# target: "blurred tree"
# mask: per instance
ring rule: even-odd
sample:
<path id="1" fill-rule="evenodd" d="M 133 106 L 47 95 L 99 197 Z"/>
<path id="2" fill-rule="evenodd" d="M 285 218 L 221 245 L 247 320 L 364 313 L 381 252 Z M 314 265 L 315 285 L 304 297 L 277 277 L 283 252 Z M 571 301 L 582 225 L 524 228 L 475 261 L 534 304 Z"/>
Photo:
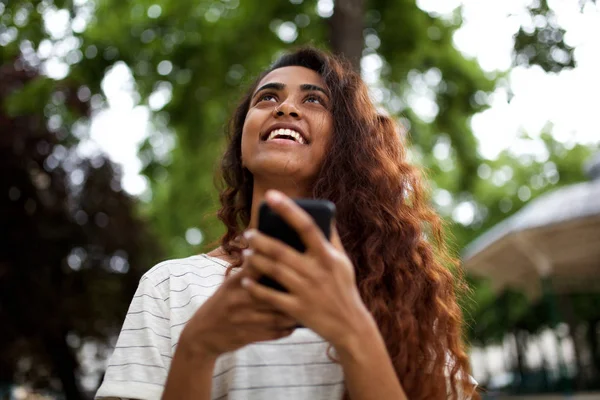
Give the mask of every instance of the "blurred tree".
<path id="1" fill-rule="evenodd" d="M 532 22 L 527 26 L 522 26 L 515 36 L 515 50 L 513 56 L 513 64 L 523 66 L 538 65 L 547 72 L 558 72 L 566 68 L 571 68 L 575 66 L 574 55 L 573 57 L 574 48 L 565 42 L 565 30 L 558 24 L 556 12 L 549 6 L 548 0 L 537 0 L 531 2 L 528 7 Z M 582 10 L 589 4 L 595 4 L 597 0 L 578 0 Z"/>
<path id="2" fill-rule="evenodd" d="M 457 222 L 452 230 L 456 241 L 461 247 L 472 241 L 483 232 L 519 210 L 532 199 L 548 191 L 559 187 L 586 180 L 582 164 L 594 153 L 594 148 L 586 145 L 563 143 L 553 138 L 551 126 L 541 136 L 541 142 L 524 132 L 519 139 L 521 148 L 529 148 L 533 151 L 528 154 L 517 154 L 510 150 L 503 150 L 495 160 L 487 160 L 481 163 L 476 171 L 477 179 L 471 191 L 463 197 L 457 196 L 457 203 L 465 202 L 473 211 L 473 218 L 463 223 Z M 442 211 L 450 220 L 455 209 L 442 207 Z"/>
<path id="3" fill-rule="evenodd" d="M 95 111 L 106 105 L 101 85 L 107 72 L 116 67 L 128 67 L 135 83 L 132 95 L 138 103 L 153 111 L 148 137 L 138 150 L 150 188 L 141 207 L 169 256 L 185 256 L 201 250 L 197 240 L 186 240 L 186 233 L 198 228 L 204 236 L 203 245 L 218 237 L 223 230 L 212 214 L 218 205 L 212 179 L 216 160 L 223 146 L 222 133 L 235 101 L 253 78 L 279 54 L 292 45 L 312 44 L 345 54 L 371 85 L 373 98 L 388 109 L 410 132 L 412 158 L 427 168 L 434 188 L 434 199 L 441 212 L 451 221 L 458 207 L 471 207 L 474 218 L 450 225 L 458 249 L 462 247 L 482 231 L 517 210 L 528 199 L 558 184 L 581 178 L 578 171 L 584 148 L 567 149 L 547 135 L 548 160 L 538 161 L 505 152 L 495 161 L 481 160 L 470 126 L 470 116 L 487 107 L 486 94 L 494 90 L 494 78 L 484 74 L 475 60 L 465 58 L 452 44 L 453 34 L 461 22 L 458 10 L 452 18 L 439 18 L 420 9 L 414 0 L 298 0 L 267 2 L 241 2 L 237 0 L 100 0 L 96 1 L 38 0 L 0 0 L 0 63 L 12 65 L 17 56 L 31 69 L 54 72 L 58 82 L 40 78 L 24 80 L 20 93 L 3 106 L 8 109 L 31 105 L 31 110 L 47 110 L 47 103 L 39 103 L 57 87 L 72 88 L 68 99 L 85 99 Z M 571 66 L 573 58 L 560 57 L 560 51 L 570 52 L 560 32 L 528 35 L 526 28 L 515 37 L 515 64 L 525 63 L 522 53 L 536 56 L 527 58 L 529 64 L 557 61 L 546 70 Z M 86 126 L 85 118 L 54 118 L 53 112 L 47 112 L 48 120 L 39 114 L 40 126 L 63 123 L 64 141 L 52 148 L 72 149 L 77 139 L 86 140 L 87 132 L 76 129 L 77 135 L 69 135 L 71 126 Z M 493 328 L 475 327 L 474 332 L 482 341 L 502 335 L 502 321 L 494 320 L 487 323 Z M 117 313 L 123 314 L 131 288 L 121 292 L 118 285 L 109 286 L 114 299 L 123 300 Z M 82 160 L 77 169 L 91 175 L 107 168 L 105 177 L 113 176 L 107 161 L 99 169 Z M 483 285 L 473 296 L 485 305 L 494 297 Z M 116 312 L 106 304 L 94 303 L 98 307 L 87 315 L 107 315 Z M 531 7 L 532 16 L 552 12 L 544 0 Z M 436 157 L 435 146 L 447 149 L 448 157 Z M 515 320 L 526 313 L 526 304 L 515 309 Z M 130 198 L 119 192 L 127 206 L 122 218 L 131 210 Z M 79 236 L 80 248 L 91 241 L 90 237 Z M 74 210 L 94 203 L 91 196 L 88 202 L 80 202 Z M 427 111 L 414 106 L 419 101 L 428 103 Z M 117 196 L 111 190 L 97 191 L 103 196 Z M 151 263 L 136 262 L 136 268 L 148 268 Z M 62 200 L 73 197 L 66 188 Z M 82 279 L 91 289 L 101 287 Z M 83 269 L 76 272 L 68 273 L 84 277 Z M 97 193 L 87 188 L 79 193 Z M 472 310 L 473 315 L 481 315 L 482 310 Z M 28 159 L 24 154 L 14 159 Z M 70 177 L 74 170 L 63 172 Z"/>
<path id="4" fill-rule="evenodd" d="M 143 272 L 156 258 L 156 245 L 149 240 L 145 223 L 136 215 L 134 200 L 120 189 L 120 174 L 102 154 L 89 160 L 78 155 L 76 138 L 71 133 L 74 120 L 87 112 L 87 104 L 79 100 L 75 91 L 65 82 L 58 85 L 25 66 L 21 60 L 0 66 L 0 283 L 0 384 L 22 383 L 63 392 L 68 400 L 84 398 L 78 383 L 80 374 L 77 353 L 86 342 L 104 343 L 115 336 L 123 320 L 126 308 Z"/>
<path id="5" fill-rule="evenodd" d="M 79 77 L 95 94 L 106 70 L 121 61 L 131 68 L 140 102 L 154 110 L 153 130 L 139 152 L 145 163 L 144 172 L 151 182 L 152 200 L 146 209 L 172 255 L 188 255 L 193 247 L 183 238 L 189 229 L 199 228 L 207 243 L 221 234 L 221 226 L 209 215 L 218 207 L 213 182 L 215 162 L 222 146 L 222 132 L 233 103 L 254 76 L 292 43 L 298 45 L 309 43 L 333 49 L 349 57 L 358 68 L 360 59 L 373 87 L 373 96 L 380 103 L 390 107 L 411 130 L 415 153 L 428 155 L 440 136 L 448 139 L 457 155 L 453 171 L 435 171 L 455 191 L 464 191 L 471 187 L 479 161 L 475 140 L 470 130 L 469 116 L 487 106 L 472 100 L 479 91 L 491 91 L 495 84 L 484 75 L 475 61 L 465 59 L 452 45 L 452 34 L 459 24 L 434 18 L 418 8 L 413 0 L 397 1 L 306 1 L 274 2 L 267 4 L 231 1 L 170 2 L 162 1 L 150 4 L 106 0 L 99 3 L 92 20 L 82 35 L 79 50 L 87 56 L 71 66 L 70 77 Z M 410 106 L 423 93 L 431 99 L 434 109 L 431 115 L 418 115 Z M 434 161 L 425 156 L 423 161 L 428 167 Z M 163 149 L 167 143 L 175 143 L 171 151 Z"/>
<path id="6" fill-rule="evenodd" d="M 590 157 L 594 149 L 588 146 L 561 143 L 552 136 L 550 126 L 547 131 L 541 135 L 542 146 L 527 134 L 523 134 L 519 140 L 524 148 L 536 148 L 536 154 L 517 155 L 508 150 L 503 151 L 496 160 L 488 160 L 480 164 L 477 171 L 478 179 L 471 192 L 456 198 L 457 204 L 468 208 L 472 213 L 472 217 L 468 220 L 453 223 L 451 229 L 456 244 L 461 248 L 475 239 L 482 233 L 518 211 L 532 199 L 542 194 L 566 185 L 586 180 L 582 166 L 584 161 Z M 549 318 L 533 318 L 528 307 L 529 301 L 523 296 L 513 296 L 508 315 L 504 310 L 505 304 L 497 301 L 496 296 L 482 280 L 475 280 L 474 284 L 478 289 L 471 305 L 477 309 L 472 309 L 470 332 L 471 338 L 481 344 L 497 341 L 501 339 L 503 335 L 525 319 L 530 320 L 531 333 L 536 332 L 548 326 Z M 452 221 L 452 213 L 456 213 L 456 208 L 440 206 L 440 212 Z"/>
<path id="7" fill-rule="evenodd" d="M 188 255 L 192 246 L 183 239 L 188 228 L 199 227 L 206 239 L 215 239 L 221 231 L 213 218 L 202 218 L 217 207 L 212 178 L 216 157 L 222 145 L 221 134 L 229 111 L 240 92 L 252 78 L 280 52 L 291 45 L 310 43 L 331 48 L 349 57 L 357 67 L 362 59 L 364 74 L 373 87 L 373 97 L 397 115 L 410 131 L 416 159 L 429 169 L 437 186 L 460 196 L 474 187 L 480 162 L 476 141 L 470 130 L 469 116 L 487 107 L 484 93 L 492 91 L 495 82 L 483 74 L 476 61 L 466 59 L 452 46 L 452 34 L 460 25 L 460 18 L 439 19 L 419 9 L 413 0 L 362 0 L 274 2 L 270 4 L 244 3 L 234 0 L 188 2 L 167 0 L 152 2 L 104 0 L 99 2 L 0 0 L 0 51 L 6 61 L 21 51 L 30 64 L 41 67 L 58 64 L 67 70 L 69 80 L 85 85 L 91 94 L 101 94 L 101 81 L 109 69 L 120 63 L 130 67 L 135 83 L 135 96 L 153 111 L 152 129 L 140 152 L 152 190 L 152 202 L 145 208 L 172 255 Z M 453 162 L 448 164 L 434 158 L 431 149 L 441 142 L 450 143 Z M 432 108 L 429 114 L 418 113 L 412 106 L 418 96 L 429 98 Z M 531 5 L 532 18 L 553 12 L 545 0 Z M 547 34 L 538 34 L 529 40 L 541 49 L 534 52 L 542 58 Z M 516 37 L 515 60 L 525 51 L 519 33 Z M 567 49 L 561 34 L 549 34 L 557 47 Z M 64 22 L 64 27 L 49 29 L 51 20 Z M 95 96 L 96 107 L 103 107 L 102 98 Z M 549 25 L 555 24 L 554 18 L 547 17 Z"/>
<path id="8" fill-rule="evenodd" d="M 485 231 L 519 210 L 532 199 L 546 192 L 571 184 L 586 180 L 582 165 L 597 149 L 587 146 L 562 143 L 554 139 L 550 128 L 542 136 L 543 148 L 525 133 L 520 139 L 523 146 L 537 149 L 526 155 L 517 155 L 505 150 L 496 160 L 483 162 L 478 169 L 479 180 L 470 194 L 461 201 L 473 208 L 473 220 L 453 224 L 453 230 L 457 243 L 468 243 Z M 600 298 L 597 293 L 576 293 L 559 296 L 555 300 L 559 306 L 559 315 L 550 312 L 547 298 L 529 299 L 521 293 L 508 289 L 500 293 L 494 293 L 484 279 L 476 279 L 472 286 L 476 288 L 471 301 L 465 301 L 468 321 L 468 336 L 473 344 L 481 346 L 502 343 L 508 335 L 518 342 L 514 354 L 514 372 L 522 377 L 517 382 L 527 383 L 526 375 L 532 371 L 525 366 L 522 352 L 527 350 L 524 335 L 538 335 L 555 325 L 557 317 L 569 326 L 569 334 L 573 340 L 575 361 L 580 366 L 572 388 L 581 390 L 593 388 L 593 384 L 598 378 L 598 373 L 582 367 L 581 348 L 590 347 L 591 354 L 597 354 L 596 336 L 588 334 L 587 338 L 579 339 L 576 335 L 576 328 L 581 324 L 587 325 L 587 330 L 594 329 L 600 316 L 598 302 Z M 597 357 L 589 364 L 595 371 L 600 371 Z M 555 386 L 548 384 L 535 390 L 553 390 Z"/>
<path id="9" fill-rule="evenodd" d="M 343 1 L 335 1 L 334 4 L 333 14 L 330 19 L 330 38 L 331 48 L 335 53 L 343 55 L 350 60 L 356 71 L 360 71 L 360 63 L 364 46 L 364 42 L 363 31 L 365 27 L 365 22 L 364 18 L 365 10 L 365 0 L 345 0 Z"/>

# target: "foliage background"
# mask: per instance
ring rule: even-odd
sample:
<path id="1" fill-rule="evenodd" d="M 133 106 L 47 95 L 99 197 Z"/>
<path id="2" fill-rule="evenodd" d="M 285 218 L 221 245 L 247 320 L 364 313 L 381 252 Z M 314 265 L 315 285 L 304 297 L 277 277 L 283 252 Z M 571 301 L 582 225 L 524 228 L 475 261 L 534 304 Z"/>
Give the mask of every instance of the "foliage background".
<path id="1" fill-rule="evenodd" d="M 0 0 L 0 238 L 0 321 L 0 384 L 24 383 L 62 393 L 70 400 L 87 396 L 82 387 L 93 388 L 98 381 L 85 381 L 86 372 L 95 368 L 82 361 L 81 352 L 101 361 L 107 356 L 140 275 L 160 259 L 186 256 L 203 250 L 223 231 L 213 215 L 218 205 L 213 179 L 216 160 L 223 147 L 223 128 L 239 94 L 248 83 L 281 52 L 295 45 L 311 44 L 345 54 L 360 68 L 373 89 L 373 97 L 410 130 L 411 157 L 428 172 L 435 206 L 448 221 L 448 235 L 457 253 L 479 234 L 516 211 L 530 199 L 556 187 L 584 180 L 581 164 L 595 149 L 589 146 L 565 144 L 555 139 L 550 124 L 542 136 L 548 159 L 502 152 L 495 160 L 482 159 L 470 124 L 472 116 L 488 107 L 488 95 L 504 81 L 507 71 L 484 73 L 476 60 L 467 58 L 453 46 L 453 33 L 462 25 L 460 9 L 449 19 L 422 11 L 414 0 L 287 0 L 265 2 L 232 0 Z M 148 136 L 138 151 L 150 189 L 141 199 L 128 195 L 120 186 L 121 169 L 102 154 L 88 155 L 81 149 L 89 137 L 91 119 L 108 105 L 102 82 L 108 71 L 126 66 L 131 75 L 134 103 L 150 110 Z M 496 343 L 525 319 L 533 320 L 526 329 L 536 333 L 548 323 L 522 295 L 514 294 L 508 313 L 497 310 L 497 298 L 483 280 L 472 278 L 474 294 L 463 302 L 469 319 L 468 336 L 474 344 Z M 575 66 L 572 48 L 568 46 L 546 0 L 532 1 L 528 12 L 547 21 L 531 30 L 524 26 L 515 34 L 514 65 L 536 65 L 552 73 Z M 436 103 L 434 116 L 422 116 L 411 107 L 410 95 L 425 93 Z M 458 223 L 452 217 L 457 207 L 468 203 L 475 213 L 470 223 Z M 59 79 L 46 76 L 49 64 L 64 71 Z M 598 318 L 593 308 L 586 307 L 581 319 Z M 443 158 L 437 155 L 436 146 L 447 149 Z M 528 132 L 522 132 L 522 140 L 534 142 Z M 50 22 L 63 27 L 62 31 L 48 28 Z"/>

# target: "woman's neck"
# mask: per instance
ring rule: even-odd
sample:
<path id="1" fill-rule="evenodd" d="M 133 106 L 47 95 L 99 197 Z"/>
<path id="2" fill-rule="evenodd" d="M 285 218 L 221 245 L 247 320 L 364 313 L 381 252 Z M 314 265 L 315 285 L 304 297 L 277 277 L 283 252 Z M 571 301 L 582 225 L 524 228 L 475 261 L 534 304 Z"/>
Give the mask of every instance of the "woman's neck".
<path id="1" fill-rule="evenodd" d="M 270 189 L 275 189 L 280 191 L 292 198 L 297 198 L 308 197 L 308 190 L 303 190 L 298 186 L 281 187 L 281 185 L 267 184 L 255 181 L 254 182 L 250 222 L 247 229 L 258 229 L 258 215 L 260 204 L 264 199 L 266 191 Z M 231 263 L 235 262 L 235 258 L 225 252 L 221 245 L 219 247 L 207 253 L 207 255 L 218 258 Z M 242 235 L 235 239 L 241 247 L 246 247 L 246 242 Z"/>
<path id="2" fill-rule="evenodd" d="M 292 186 L 284 187 L 273 185 L 263 184 L 265 183 L 254 181 L 251 213 L 250 222 L 247 229 L 256 229 L 258 226 L 258 214 L 260 205 L 264 199 L 266 191 L 271 189 L 275 189 L 292 198 L 303 198 L 308 197 L 308 190 L 305 189 L 298 186 Z"/>

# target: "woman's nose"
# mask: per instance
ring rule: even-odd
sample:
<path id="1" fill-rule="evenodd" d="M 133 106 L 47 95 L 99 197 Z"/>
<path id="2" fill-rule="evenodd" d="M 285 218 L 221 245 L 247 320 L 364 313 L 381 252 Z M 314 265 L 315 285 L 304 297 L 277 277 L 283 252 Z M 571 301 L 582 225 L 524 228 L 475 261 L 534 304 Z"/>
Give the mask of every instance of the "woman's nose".
<path id="1" fill-rule="evenodd" d="M 288 115 L 295 118 L 299 118 L 301 115 L 300 111 L 290 102 L 286 101 L 287 102 L 283 102 L 280 106 L 275 108 L 274 111 L 274 116 L 281 117 L 285 115 Z"/>

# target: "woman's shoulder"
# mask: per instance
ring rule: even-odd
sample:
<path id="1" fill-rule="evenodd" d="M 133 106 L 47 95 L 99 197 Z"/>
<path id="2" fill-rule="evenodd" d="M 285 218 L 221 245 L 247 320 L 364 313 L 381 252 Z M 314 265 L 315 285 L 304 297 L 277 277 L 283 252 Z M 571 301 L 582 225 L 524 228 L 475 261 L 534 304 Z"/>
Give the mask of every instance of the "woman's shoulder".
<path id="1" fill-rule="evenodd" d="M 141 281 L 147 280 L 154 283 L 155 285 L 159 285 L 167 281 L 174 280 L 206 279 L 219 276 L 224 277 L 230 263 L 224 260 L 204 253 L 183 258 L 169 259 L 161 262 L 155 265 L 142 276 Z"/>

